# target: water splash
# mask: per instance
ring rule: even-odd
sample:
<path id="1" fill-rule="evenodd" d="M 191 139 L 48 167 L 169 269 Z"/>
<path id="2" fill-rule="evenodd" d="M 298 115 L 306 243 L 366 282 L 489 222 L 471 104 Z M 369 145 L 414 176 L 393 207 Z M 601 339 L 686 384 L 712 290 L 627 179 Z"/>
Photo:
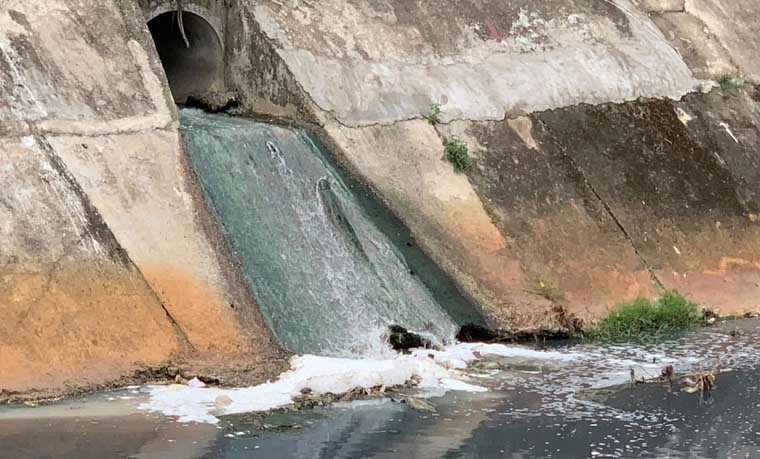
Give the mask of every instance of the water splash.
<path id="1" fill-rule="evenodd" d="M 294 352 L 338 356 L 376 356 L 383 345 L 381 337 L 389 324 L 398 324 L 415 331 L 430 333 L 441 343 L 452 339 L 456 326 L 410 269 L 390 240 L 368 218 L 348 188 L 317 147 L 302 130 L 183 109 L 181 121 L 186 150 L 212 208 L 218 217 L 228 240 L 269 326 L 283 345 Z"/>

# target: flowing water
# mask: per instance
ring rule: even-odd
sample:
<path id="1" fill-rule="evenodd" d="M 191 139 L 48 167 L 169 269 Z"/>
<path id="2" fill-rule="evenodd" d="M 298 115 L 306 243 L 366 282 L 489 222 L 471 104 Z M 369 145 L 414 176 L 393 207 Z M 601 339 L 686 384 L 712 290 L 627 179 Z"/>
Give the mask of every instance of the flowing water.
<path id="1" fill-rule="evenodd" d="M 419 350 L 406 357 L 389 352 L 380 338 L 390 324 L 399 324 L 444 343 L 451 340 L 457 324 L 474 319 L 465 301 L 410 242 L 408 231 L 357 188 L 302 130 L 185 110 L 180 116 L 187 153 L 212 209 L 271 330 L 288 349 L 309 354 L 292 360 L 293 370 L 276 381 L 253 388 L 228 389 L 175 386 L 133 387 L 38 407 L 0 407 L 0 458 L 134 458 L 138 459 L 347 458 L 586 458 L 607 457 L 760 458 L 760 323 L 756 320 L 726 322 L 657 343 L 598 344 L 557 342 L 545 349 L 458 344 L 440 351 Z M 407 381 L 413 373 L 419 385 L 400 395 L 392 390 L 379 397 L 294 412 L 249 413 L 286 406 L 306 388 L 319 394 Z M 669 364 L 680 374 L 706 370 L 719 371 L 716 391 L 688 394 L 666 383 L 632 385 L 629 378 L 655 378 Z M 399 401 L 410 395 L 426 400 L 433 409 L 419 410 Z M 351 360 L 323 356 L 357 357 Z"/>
<path id="2" fill-rule="evenodd" d="M 378 228 L 323 153 L 303 130 L 184 109 L 181 115 L 182 132 L 187 152 L 209 202 L 218 219 L 269 326 L 286 348 L 301 353 L 353 356 L 375 354 L 388 325 L 398 324 L 415 331 L 428 334 L 439 342 L 450 340 L 455 332 L 456 326 L 386 234 Z"/>
<path id="3" fill-rule="evenodd" d="M 224 416 L 220 424 L 178 423 L 175 418 L 135 409 L 150 397 L 144 388 L 136 388 L 77 399 L 48 407 L 0 409 L 0 458 L 99 458 L 124 457 L 141 459 L 346 458 L 638 458 L 760 458 L 760 323 L 756 320 L 725 323 L 656 344 L 601 345 L 591 344 L 561 344 L 545 354 L 526 352 L 519 356 L 498 359 L 500 369 L 472 379 L 491 390 L 480 393 L 453 392 L 428 399 L 436 411 L 420 411 L 388 398 L 338 404 L 298 412 L 276 413 L 262 417 Z M 632 386 L 626 382 L 631 368 L 640 376 L 656 375 L 665 364 L 673 364 L 678 374 L 703 369 L 732 369 L 717 376 L 717 388 L 709 393 L 687 393 L 665 383 Z"/>

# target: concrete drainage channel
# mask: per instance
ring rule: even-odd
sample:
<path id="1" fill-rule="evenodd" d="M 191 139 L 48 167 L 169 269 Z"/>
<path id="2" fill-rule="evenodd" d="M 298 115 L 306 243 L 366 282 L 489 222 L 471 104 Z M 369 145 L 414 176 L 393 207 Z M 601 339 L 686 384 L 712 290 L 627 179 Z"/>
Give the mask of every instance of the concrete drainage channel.
<path id="1" fill-rule="evenodd" d="M 735 11 L 733 4 L 719 0 L 686 1 L 688 15 L 672 11 L 659 19 L 630 1 L 480 2 L 466 10 L 452 0 L 443 16 L 429 9 L 429 3 L 408 1 L 326 0 L 311 2 L 186 0 L 182 2 L 159 0 L 10 0 L 0 5 L 0 139 L 3 155 L 0 167 L 0 300 L 8 325 L 0 324 L 0 389 L 17 395 L 41 387 L 53 394 L 110 383 L 141 368 L 159 367 L 176 358 L 207 357 L 212 366 L 233 356 L 261 370 L 242 384 L 275 377 L 286 364 L 232 258 L 181 146 L 174 103 L 186 104 L 191 97 L 235 92 L 241 113 L 315 122 L 326 147 L 409 228 L 409 243 L 426 253 L 498 327 L 524 329 L 553 324 L 555 302 L 571 313 L 594 318 L 619 301 L 660 292 L 649 276 L 703 304 L 736 314 L 760 308 L 758 165 L 755 161 L 759 135 L 755 61 L 743 59 L 756 40 L 750 13 Z M 441 157 L 442 136 L 459 136 L 479 158 L 471 170 L 457 175 Z M 101 215 L 104 226 L 132 263 L 128 267 L 114 263 L 79 213 L 90 206 Z M 702 43 L 687 33 L 703 33 L 711 29 L 708 49 L 726 57 L 717 72 L 686 43 Z M 714 84 L 724 70 L 740 72 L 747 82 L 724 94 Z M 441 123 L 435 127 L 421 117 L 435 103 L 442 107 Z M 71 180 L 61 180 L 55 170 L 65 170 Z"/>

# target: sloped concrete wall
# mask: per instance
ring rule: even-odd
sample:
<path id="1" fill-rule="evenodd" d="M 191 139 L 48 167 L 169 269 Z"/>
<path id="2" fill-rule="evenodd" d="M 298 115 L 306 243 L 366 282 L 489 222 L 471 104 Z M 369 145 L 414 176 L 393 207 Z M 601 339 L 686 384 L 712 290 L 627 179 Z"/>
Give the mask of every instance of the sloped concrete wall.
<path id="1" fill-rule="evenodd" d="M 577 315 L 594 318 L 618 302 L 640 296 L 655 296 L 664 288 L 677 288 L 696 300 L 730 314 L 759 309 L 756 229 L 749 180 L 758 166 L 749 159 L 756 140 L 725 137 L 726 128 L 751 133 L 757 129 L 756 104 L 749 96 L 725 97 L 716 90 L 687 99 L 701 107 L 689 116 L 712 121 L 699 132 L 681 123 L 679 98 L 711 88 L 722 73 L 739 70 L 751 78 L 754 21 L 720 0 L 690 1 L 531 2 L 527 1 L 449 2 L 336 0 L 312 4 L 301 2 L 252 2 L 256 27 L 265 36 L 258 43 L 275 52 L 312 110 L 339 158 L 368 182 L 412 230 L 418 243 L 479 303 L 495 325 L 510 328 L 557 326 L 556 303 Z M 442 159 L 442 140 L 451 134 L 464 138 L 479 162 L 467 175 L 456 175 Z M 433 104 L 441 104 L 443 123 L 433 127 L 422 118 Z M 686 202 L 675 198 L 676 189 L 690 192 Z M 633 204 L 646 201 L 645 214 Z M 736 153 L 737 144 L 746 145 L 745 153 Z"/>
<path id="2" fill-rule="evenodd" d="M 0 110 L 2 231 L 0 309 L 7 319 L 0 330 L 0 390 L 59 388 L 69 376 L 79 383 L 101 383 L 142 365 L 164 363 L 170 358 L 246 355 L 246 365 L 260 363 L 256 377 L 270 377 L 278 368 L 278 350 L 246 289 L 237 283 L 235 267 L 229 263 L 183 155 L 168 88 L 142 16 L 135 2 L 124 0 L 97 1 L 69 0 L 34 2 L 11 0 L 0 5 Z"/>
<path id="3" fill-rule="evenodd" d="M 261 113 L 315 122 L 340 160 L 368 184 L 411 229 L 416 241 L 482 308 L 494 326 L 519 329 L 558 326 L 557 303 L 573 314 L 594 317 L 621 300 L 676 287 L 703 304 L 733 313 L 760 309 L 760 261 L 758 257 L 758 90 L 750 85 L 731 95 L 707 91 L 723 72 L 738 70 L 757 83 L 755 6 L 722 0 L 494 1 L 325 0 L 320 2 L 186 0 L 186 10 L 202 15 L 223 37 L 226 61 L 220 90 L 236 91 L 244 113 Z M 107 382 L 133 369 L 179 357 L 218 363 L 242 355 L 258 379 L 282 368 L 280 355 L 247 290 L 240 283 L 183 156 L 171 96 L 144 22 L 177 5 L 163 0 L 7 0 L 0 7 L 0 312 L 9 319 L 0 324 L 0 390 L 14 392 Z M 444 136 L 461 136 L 479 160 L 467 174 L 457 174 L 441 159 Z M 434 127 L 422 118 L 433 103 L 442 105 L 442 123 Z"/>
<path id="4" fill-rule="evenodd" d="M 760 80 L 760 64 L 758 64 L 756 50 L 760 44 L 760 22 L 756 20 L 760 12 L 760 5 L 756 2 L 739 2 L 724 0 L 641 0 L 641 8 L 650 13 L 652 18 L 679 51 L 696 75 L 701 78 L 715 78 L 726 72 L 740 72 L 757 84 Z"/>
<path id="5" fill-rule="evenodd" d="M 2 243 L 0 270 L 0 310 L 4 319 L 0 322 L 0 389 L 7 391 L 38 390 L 61 385 L 71 379 L 110 377 L 120 370 L 130 369 L 135 362 L 154 364 L 167 359 L 180 348 L 180 338 L 152 290 L 50 146 L 36 136 L 0 139 L 2 162 L 0 166 L 0 239 Z M 91 371 L 82 371 L 85 364 Z"/>

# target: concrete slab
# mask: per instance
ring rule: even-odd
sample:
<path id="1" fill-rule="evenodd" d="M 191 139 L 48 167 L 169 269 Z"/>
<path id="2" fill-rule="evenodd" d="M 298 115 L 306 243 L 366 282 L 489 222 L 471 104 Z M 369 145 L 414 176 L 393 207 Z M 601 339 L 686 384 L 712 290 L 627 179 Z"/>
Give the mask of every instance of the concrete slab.
<path id="1" fill-rule="evenodd" d="M 4 318 L 0 323 L 0 390 L 18 391 L 58 389 L 66 384 L 74 387 L 115 379 L 127 372 L 148 364 L 158 364 L 182 349 L 177 334 L 154 292 L 119 245 L 87 198 L 72 180 L 66 169 L 39 138 L 25 137 L 13 139 L 0 139 L 0 149 L 3 159 L 0 165 L 0 309 Z"/>
<path id="2" fill-rule="evenodd" d="M 36 2 L 9 0 L 0 5 L 0 74 L 6 75 L 0 81 L 0 121 L 49 122 L 48 129 L 66 130 L 116 130 L 113 120 L 120 119 L 118 130 L 163 126 L 171 122 L 171 113 L 167 104 L 168 96 L 158 76 L 161 72 L 160 65 L 152 54 L 152 45 L 143 32 L 140 13 L 135 4 L 121 0 L 70 2 L 63 0 Z"/>
<path id="3" fill-rule="evenodd" d="M 534 116 L 536 120 L 547 127 L 540 137 L 542 142 L 553 142 L 565 149 L 632 240 L 637 250 L 666 288 L 675 289 L 708 307 L 719 309 L 723 313 L 740 313 L 760 310 L 760 258 L 756 249 L 760 244 L 760 204 L 757 172 L 760 166 L 754 147 L 758 141 L 759 112 L 756 103 L 748 97 L 726 100 L 719 94 L 690 96 L 682 103 L 655 101 L 557 110 Z"/>
<path id="4" fill-rule="evenodd" d="M 460 131 L 478 160 L 467 176 L 496 226 L 509 244 L 511 254 L 518 259 L 526 277 L 524 289 L 544 296 L 565 306 L 568 312 L 586 319 L 603 315 L 611 305 L 641 296 L 652 296 L 658 293 L 645 264 L 575 165 L 562 146 L 556 145 L 543 134 L 544 127 L 527 117 L 496 122 L 457 122 L 455 126 L 442 127 L 445 132 Z"/>
<path id="5" fill-rule="evenodd" d="M 202 352 L 249 352 L 257 346 L 276 348 L 253 303 L 247 296 L 245 289 L 236 285 L 233 266 L 224 266 L 209 238 L 216 229 L 195 192 L 176 131 L 152 131 L 154 132 L 92 137 L 62 136 L 49 138 L 50 143 L 103 217 L 120 244 L 129 254 L 195 349 Z"/>
<path id="6" fill-rule="evenodd" d="M 732 60 L 746 75 L 756 83 L 760 83 L 760 61 L 757 57 L 760 46 L 760 3 L 752 1 L 716 0 L 686 0 L 686 11 L 698 18 L 705 23 L 711 33 L 717 37 L 726 49 Z"/>
<path id="7" fill-rule="evenodd" d="M 0 140 L 11 146 L 2 148 L 3 188 L 7 213 L 2 222 L 0 264 L 14 269 L 0 288 L 0 303 L 16 328 L 0 332 L 1 390 L 24 388 L 32 371 L 49 375 L 52 394 L 109 382 L 152 363 L 166 363 L 175 351 L 208 374 L 209 362 L 224 360 L 225 377 L 246 373 L 248 385 L 276 375 L 287 362 L 259 315 L 248 291 L 237 282 L 237 274 L 184 159 L 175 122 L 176 114 L 164 75 L 137 3 L 130 0 L 57 0 L 42 2 L 10 0 L 0 4 Z M 15 139 L 30 139 L 33 133 L 48 161 L 26 164 Z M 63 191 L 43 172 L 55 164 L 69 188 Z M 95 243 L 105 236 L 108 250 Z M 16 275 L 17 270 L 34 273 L 28 277 Z M 97 215 L 97 225 L 88 222 L 89 215 Z"/>
<path id="8" fill-rule="evenodd" d="M 677 99 L 697 85 L 687 66 L 647 16 L 627 0 L 608 2 L 589 2 L 585 0 L 563 0 L 559 2 L 532 2 L 524 0 L 449 3 L 443 9 L 423 1 L 396 0 L 383 2 L 328 0 L 317 4 L 306 3 L 261 2 L 254 8 L 257 23 L 278 48 L 277 52 L 314 103 L 346 125 L 360 126 L 418 118 L 436 102 L 444 107 L 444 119 L 496 120 L 546 109 L 584 103 L 632 100 L 638 97 L 668 97 Z"/>

